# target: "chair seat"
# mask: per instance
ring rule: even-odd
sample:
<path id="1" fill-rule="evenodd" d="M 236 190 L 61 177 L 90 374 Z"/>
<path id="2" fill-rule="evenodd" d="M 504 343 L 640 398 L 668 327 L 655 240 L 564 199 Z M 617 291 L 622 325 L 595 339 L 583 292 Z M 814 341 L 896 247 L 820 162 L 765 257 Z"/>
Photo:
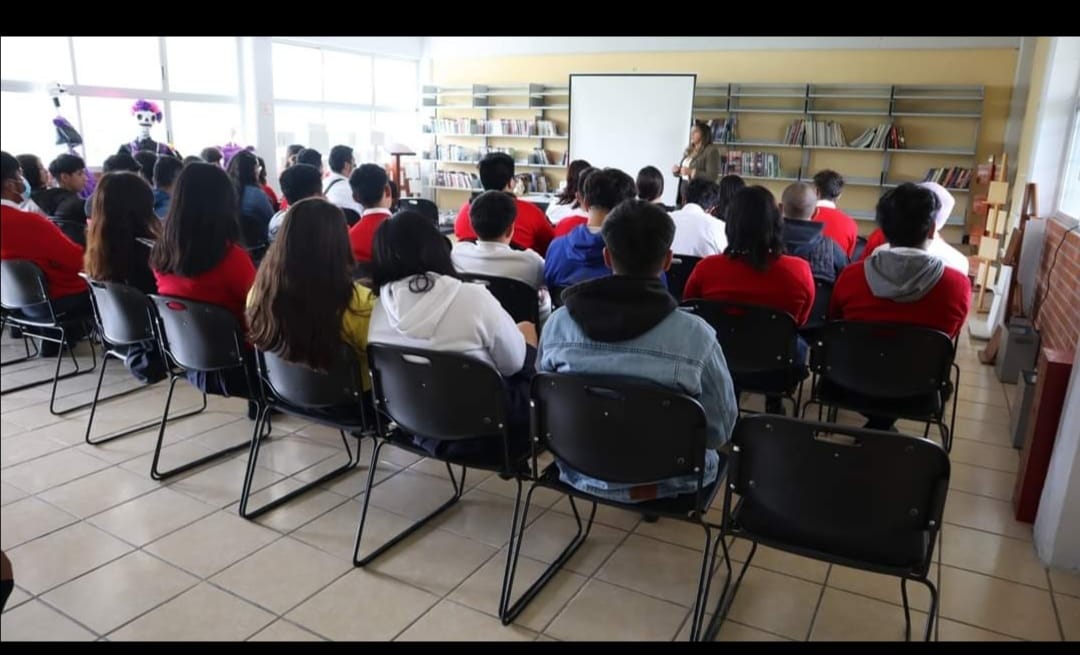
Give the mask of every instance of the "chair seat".
<path id="1" fill-rule="evenodd" d="M 322 409 L 296 407 L 277 399 L 270 405 L 274 409 L 292 415 L 335 426 L 345 426 L 358 432 L 366 429 L 363 413 L 358 405 L 346 406 L 340 406 Z"/>
<path id="2" fill-rule="evenodd" d="M 934 392 L 906 398 L 890 398 L 874 397 L 844 388 L 825 378 L 819 380 L 815 396 L 825 405 L 839 406 L 866 414 L 875 414 L 922 420 L 931 420 L 941 415 L 945 401 L 941 392 Z"/>
<path id="3" fill-rule="evenodd" d="M 697 493 L 686 493 L 673 497 L 635 503 L 622 503 L 595 496 L 562 482 L 559 477 L 560 473 L 557 463 L 552 463 L 546 467 L 537 480 L 538 484 L 575 497 L 604 504 L 655 515 L 677 518 L 684 518 L 696 511 Z M 721 462 L 716 481 L 706 487 L 703 494 L 705 508 L 709 507 L 720 487 L 717 483 L 725 477 L 726 460 Z"/>
<path id="4" fill-rule="evenodd" d="M 460 457 L 439 455 L 437 459 L 451 464 L 471 468 L 493 471 L 512 476 L 516 473 L 529 475 L 528 461 L 530 457 L 530 452 L 527 442 L 516 452 L 511 450 L 510 459 L 514 470 L 508 472 L 503 470 L 504 466 L 504 459 L 501 449 L 493 447 L 490 453 L 479 456 L 472 456 Z M 393 428 L 385 437 L 392 445 L 412 453 L 425 457 L 435 457 L 431 452 L 416 444 L 412 435 L 398 428 Z M 500 437 L 481 437 L 477 439 L 489 439 L 494 447 L 498 445 Z"/>

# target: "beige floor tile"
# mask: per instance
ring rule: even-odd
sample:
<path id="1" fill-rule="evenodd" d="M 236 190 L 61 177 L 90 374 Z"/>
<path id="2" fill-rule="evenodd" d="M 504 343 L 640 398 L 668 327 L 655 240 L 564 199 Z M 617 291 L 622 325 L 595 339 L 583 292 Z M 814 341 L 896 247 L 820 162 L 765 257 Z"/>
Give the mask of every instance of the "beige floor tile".
<path id="1" fill-rule="evenodd" d="M 827 586 L 888 602 L 902 607 L 902 600 L 900 579 L 892 576 L 864 571 L 833 564 L 829 572 Z M 929 610 L 930 596 L 928 589 L 922 583 L 909 582 L 907 586 L 909 604 L 913 609 L 925 612 Z M 937 565 L 932 563 L 928 578 L 937 587 Z"/>
<path id="2" fill-rule="evenodd" d="M 1080 597 L 1080 571 L 1071 571 L 1055 568 L 1051 568 L 1049 573 L 1054 592 Z"/>
<path id="3" fill-rule="evenodd" d="M 993 498 L 1005 501 L 1011 501 L 1016 474 L 956 462 L 951 465 L 950 489 Z"/>
<path id="4" fill-rule="evenodd" d="M 42 436 L 35 431 L 30 432 L 4 440 L 3 448 L 0 452 L 0 467 L 7 468 L 68 447 L 67 445 Z"/>
<path id="5" fill-rule="evenodd" d="M 351 562 L 356 533 L 360 516 L 361 502 L 354 500 L 350 500 L 297 529 L 290 536 L 319 549 L 332 556 Z M 388 515 L 396 526 L 405 525 L 408 521 L 377 508 L 371 507 L 368 514 L 369 527 L 385 522 Z M 379 545 L 375 531 L 379 527 L 372 527 L 372 532 L 365 535 L 364 543 L 369 546 L 365 552 L 369 552 Z M 373 540 L 368 542 L 368 536 Z"/>
<path id="6" fill-rule="evenodd" d="M 1007 398 L 1004 389 L 1000 386 L 981 386 L 969 385 L 965 383 L 962 370 L 961 379 L 961 383 L 958 388 L 958 393 L 957 397 L 961 400 L 993 405 L 1000 406 L 1005 406 Z"/>
<path id="7" fill-rule="evenodd" d="M 698 524 L 664 518 L 659 518 L 656 522 L 650 523 L 641 520 L 634 529 L 634 533 L 640 535 L 701 551 L 705 548 L 705 533 L 703 528 Z M 718 526 L 722 518 L 722 511 L 718 509 L 710 509 L 705 518 Z M 717 529 L 711 529 L 711 539 L 716 540 Z"/>
<path id="8" fill-rule="evenodd" d="M 958 439 L 967 439 L 991 444 L 1011 449 L 1013 438 L 1008 425 L 986 422 L 964 418 L 958 414 L 955 424 L 955 434 Z"/>
<path id="9" fill-rule="evenodd" d="M 246 557 L 257 550 L 279 538 L 279 534 L 256 523 L 244 520 L 235 514 L 218 511 L 145 546 L 144 550 L 202 578 L 207 578 Z"/>
<path id="10" fill-rule="evenodd" d="M 532 641 L 537 637 L 537 633 L 515 625 L 503 626 L 498 619 L 448 600 L 443 600 L 425 614 L 394 640 L 397 641 L 436 641 L 440 642 L 459 641 Z"/>
<path id="11" fill-rule="evenodd" d="M 418 519 L 430 513 L 453 495 L 453 490 L 449 482 L 409 470 L 405 470 L 395 475 L 373 489 L 371 504 L 409 518 Z"/>
<path id="12" fill-rule="evenodd" d="M 28 494 L 14 486 L 4 482 L 0 482 L 0 505 L 7 505 L 28 496 Z"/>
<path id="13" fill-rule="evenodd" d="M 302 641 L 323 641 L 322 638 L 283 619 L 279 619 L 267 627 L 248 639 L 248 641 L 260 642 L 273 641 L 295 642 Z"/>
<path id="14" fill-rule="evenodd" d="M 522 541 L 521 554 L 546 563 L 553 562 L 570 542 L 577 530 L 574 518 L 550 509 L 527 527 Z M 628 533 L 607 526 L 594 523 L 586 540 L 564 566 L 566 570 L 585 575 L 593 575 L 620 542 L 626 537 Z"/>
<path id="15" fill-rule="evenodd" d="M 8 482 L 29 493 L 37 493 L 87 475 L 108 467 L 109 463 L 95 457 L 70 449 L 52 453 L 3 470 L 3 479 Z"/>
<path id="16" fill-rule="evenodd" d="M 75 517 L 52 506 L 34 497 L 27 497 L 5 506 L 0 513 L 0 549 L 9 550 L 18 545 L 77 521 Z"/>
<path id="17" fill-rule="evenodd" d="M 526 607 L 513 623 L 535 631 L 543 630 L 588 579 L 564 569 L 558 572 Z M 449 595 L 449 599 L 485 613 L 494 617 L 498 616 L 499 599 L 504 575 L 507 550 L 503 549 Z M 547 565 L 520 555 L 517 564 L 512 592 L 511 604 L 521 597 L 522 593 L 538 578 Z"/>
<path id="18" fill-rule="evenodd" d="M 632 534 L 616 550 L 595 575 L 598 579 L 688 607 L 693 606 L 701 570 L 702 552 Z"/>
<path id="19" fill-rule="evenodd" d="M 991 405 L 963 400 L 959 400 L 957 406 L 957 417 L 969 419 L 1004 426 L 1007 430 L 1010 423 L 1010 417 L 1007 406 L 1003 402 L 999 405 Z"/>
<path id="20" fill-rule="evenodd" d="M 159 483 L 151 479 L 146 475 L 139 475 L 115 466 L 40 493 L 42 499 L 80 518 L 85 518 L 147 493 L 158 487 Z"/>
<path id="21" fill-rule="evenodd" d="M 1030 640 L 1056 640 L 1060 638 L 1049 592 L 946 566 L 942 572 L 942 616 L 975 626 Z"/>
<path id="22" fill-rule="evenodd" d="M 943 561 L 946 565 L 957 567 L 1046 589 L 1049 589 L 1046 569 L 1039 560 L 1031 542 L 1009 538 L 959 526 L 946 526 L 942 533 L 944 540 L 942 551 Z"/>
<path id="23" fill-rule="evenodd" d="M 1018 641 L 1015 638 L 943 618 L 939 618 L 938 640 L 942 642 L 961 641 Z"/>
<path id="24" fill-rule="evenodd" d="M 109 641 L 234 641 L 246 639 L 275 619 L 274 615 L 204 582 L 108 635 Z"/>
<path id="25" fill-rule="evenodd" d="M 754 555 L 752 566 L 796 577 L 811 582 L 820 584 L 824 583 L 829 569 L 828 563 L 784 552 L 764 546 L 759 546 Z M 742 539 L 736 539 L 734 544 L 730 549 L 731 558 L 740 562 L 744 562 L 749 554 L 751 546 L 749 541 Z"/>
<path id="26" fill-rule="evenodd" d="M 32 593 L 39 594 L 119 557 L 132 550 L 131 546 L 100 530 L 85 523 L 77 523 L 13 549 L 8 553 L 20 586 Z"/>
<path id="27" fill-rule="evenodd" d="M 539 634 L 535 640 L 537 642 L 557 642 L 560 641 L 544 634 Z"/>
<path id="28" fill-rule="evenodd" d="M 354 498 L 363 493 L 366 487 L 370 462 L 370 450 L 367 446 L 367 453 L 361 453 L 361 457 L 357 466 L 333 479 L 323 483 L 321 487 L 344 497 Z M 346 463 L 343 450 L 342 453 L 327 459 L 296 474 L 293 478 L 305 483 L 314 480 Z M 383 481 L 401 471 L 400 467 L 385 460 L 381 460 L 378 464 L 374 483 L 376 487 Z"/>
<path id="29" fill-rule="evenodd" d="M 423 528 L 414 533 L 365 567 L 373 572 L 391 576 L 398 580 L 443 596 L 450 592 L 479 568 L 496 553 L 497 549 L 444 531 L 430 528 Z M 376 541 L 367 542 L 368 533 L 365 525 L 365 544 L 372 544 L 364 549 L 363 554 L 370 552 L 373 546 L 384 542 L 385 537 L 381 534 Z M 374 540 L 377 523 L 373 523 L 371 536 Z M 387 522 L 384 527 L 394 523 L 396 528 L 400 527 L 400 522 Z"/>
<path id="30" fill-rule="evenodd" d="M 382 448 L 380 454 L 380 459 L 385 459 L 401 467 L 409 467 L 419 461 L 422 457 L 396 447 L 388 445 Z"/>
<path id="31" fill-rule="evenodd" d="M 5 613 L 22 604 L 32 599 L 33 596 L 16 585 L 13 588 L 4 606 L 4 611 Z"/>
<path id="32" fill-rule="evenodd" d="M 1015 520 L 1011 502 L 972 494 L 957 490 L 950 490 L 947 499 L 944 517 L 945 524 L 950 524 L 982 530 L 1001 535 L 1030 541 L 1032 537 L 1032 526 Z"/>
<path id="33" fill-rule="evenodd" d="M 642 518 L 641 514 L 603 505 L 598 505 L 595 522 L 625 531 L 633 531 L 640 522 Z M 570 516 L 574 514 L 565 496 L 552 506 L 553 510 Z M 579 511 L 583 516 L 587 517 L 591 507 L 588 503 L 578 500 L 577 503 Z"/>
<path id="34" fill-rule="evenodd" d="M 101 444 L 95 445 L 82 444 L 73 449 L 115 464 L 122 463 L 152 453 L 156 446 L 157 434 L 156 429 L 141 432 Z M 148 477 L 149 463 L 135 473 Z M 172 438 L 167 434 L 164 442 L 166 445 L 180 441 Z"/>
<path id="35" fill-rule="evenodd" d="M 387 577 L 361 569 L 354 569 L 287 614 L 285 618 L 324 637 L 337 641 L 356 640 L 385 641 L 392 639 L 439 601 L 438 597 Z"/>
<path id="36" fill-rule="evenodd" d="M 349 570 L 350 564 L 340 559 L 332 557 L 312 547 L 290 538 L 285 538 L 277 541 L 214 576 L 210 581 L 264 608 L 280 614 L 297 605 L 342 574 Z"/>
<path id="37" fill-rule="evenodd" d="M 722 642 L 745 641 L 761 642 L 778 641 L 791 641 L 783 637 L 739 623 L 730 619 L 726 619 L 720 628 L 714 641 Z M 686 641 L 689 637 L 689 617 L 676 641 Z M 703 624 L 703 631 L 707 629 L 712 618 L 712 614 L 707 614 Z"/>
<path id="38" fill-rule="evenodd" d="M 729 613 L 731 618 L 741 623 L 800 641 L 807 639 L 822 587 L 806 581 L 751 566 L 743 579 Z"/>
<path id="39" fill-rule="evenodd" d="M 238 501 L 241 495 L 247 467 L 246 462 L 236 457 L 228 460 L 202 467 L 193 472 L 169 481 L 169 488 L 187 495 L 207 504 L 220 508 Z M 257 465 L 251 489 L 253 494 L 285 478 L 281 473 Z"/>
<path id="40" fill-rule="evenodd" d="M 130 543 L 141 546 L 212 513 L 213 507 L 168 488 L 162 488 L 91 517 L 89 522 Z"/>
<path id="41" fill-rule="evenodd" d="M 617 640 L 622 641 L 670 641 L 677 633 L 687 613 L 686 607 L 648 596 L 594 579 L 588 582 L 546 629 L 545 633 L 560 640 L 577 641 Z"/>
<path id="42" fill-rule="evenodd" d="M 437 527 L 470 539 L 498 548 L 504 546 L 509 541 L 511 524 L 514 513 L 513 501 L 502 496 L 477 490 L 473 490 L 466 493 L 458 503 L 432 522 L 432 527 Z M 532 511 L 526 518 L 530 523 L 540 516 L 542 511 Z"/>
<path id="43" fill-rule="evenodd" d="M 254 422 L 249 420 L 230 423 L 194 434 L 189 440 L 202 446 L 212 451 L 216 451 L 230 447 L 237 444 L 244 444 L 245 448 L 238 452 L 246 457 L 246 446 L 250 445 Z M 270 440 L 263 445 L 268 445 L 275 438 L 283 436 L 272 430 Z"/>
<path id="44" fill-rule="evenodd" d="M 977 466 L 1013 474 L 1019 469 L 1019 451 L 1010 447 L 999 446 L 968 439 L 958 438 L 954 440 L 950 457 L 952 462 Z"/>
<path id="45" fill-rule="evenodd" d="M 409 470 L 441 479 L 449 482 L 449 477 L 445 463 L 435 459 L 423 458 L 411 466 Z M 465 476 L 465 489 L 470 490 L 494 475 L 492 472 L 478 469 L 468 469 Z M 461 467 L 453 466 L 454 475 L 460 482 L 461 476 Z"/>
<path id="46" fill-rule="evenodd" d="M 0 619 L 0 632 L 4 641 L 96 641 L 96 635 L 38 600 L 33 600 L 8 611 L 5 611 Z"/>
<path id="47" fill-rule="evenodd" d="M 491 475 L 476 487 L 477 489 L 502 496 L 513 500 L 516 494 L 516 483 L 512 480 L 503 480 L 497 475 Z M 550 489 L 538 487 L 532 495 L 530 506 L 535 509 L 547 509 L 562 498 L 562 494 Z M 522 500 L 523 502 L 529 490 L 529 483 L 522 482 Z"/>
<path id="48" fill-rule="evenodd" d="M 159 457 L 158 468 L 159 472 L 166 472 L 190 462 L 212 454 L 210 449 L 193 440 L 189 439 L 163 446 Z M 119 464 L 123 468 L 140 475 L 144 475 L 149 477 L 153 460 L 153 450 L 142 455 L 126 460 Z M 213 466 L 216 462 L 212 461 L 196 469 L 200 470 L 205 467 Z"/>
<path id="49" fill-rule="evenodd" d="M 1064 638 L 1068 641 L 1080 641 L 1080 598 L 1075 597 L 1062 594 L 1054 594 L 1054 600 L 1057 610 L 1061 626 L 1064 633 Z"/>
<path id="50" fill-rule="evenodd" d="M 283 533 L 292 531 L 347 501 L 345 497 L 319 488 L 315 488 L 258 517 L 255 521 L 259 524 Z M 251 496 L 249 500 L 249 507 L 259 507 L 304 485 L 293 478 L 287 478 Z M 236 513 L 240 504 L 236 503 L 225 509 L 231 513 Z"/>
<path id="51" fill-rule="evenodd" d="M 136 551 L 95 570 L 44 595 L 42 599 L 100 634 L 105 634 L 198 583 L 197 579 L 145 553 Z M 108 590 L 109 602 L 102 602 L 103 590 Z"/>
<path id="52" fill-rule="evenodd" d="M 827 587 L 816 615 L 810 637 L 810 641 L 904 641 L 905 622 L 903 609 L 894 605 Z M 914 610 L 911 614 L 911 637 L 914 642 L 923 639 L 927 615 Z"/>
<path id="53" fill-rule="evenodd" d="M 4 419 L 0 419 L 0 439 L 6 440 L 11 437 L 24 433 L 26 430 L 21 426 Z"/>
<path id="54" fill-rule="evenodd" d="M 343 444 L 339 442 L 337 447 L 329 447 L 315 443 L 310 440 L 281 436 L 262 443 L 258 458 L 258 466 L 286 475 L 291 475 L 308 468 L 328 458 L 335 458 L 335 462 L 344 463 L 347 458 Z M 246 465 L 248 454 L 246 450 L 238 459 Z"/>

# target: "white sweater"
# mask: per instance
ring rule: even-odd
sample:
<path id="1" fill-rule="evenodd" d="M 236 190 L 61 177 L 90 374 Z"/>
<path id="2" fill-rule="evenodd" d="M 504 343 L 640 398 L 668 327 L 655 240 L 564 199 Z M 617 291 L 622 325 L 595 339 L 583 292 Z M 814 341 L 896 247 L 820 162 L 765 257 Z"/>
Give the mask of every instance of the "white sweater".
<path id="1" fill-rule="evenodd" d="M 722 253 L 727 245 L 724 221 L 717 219 L 695 203 L 686 203 L 682 209 L 671 212 L 670 215 L 675 225 L 675 234 L 671 249 L 674 254 L 698 257 L 705 257 Z"/>
<path id="2" fill-rule="evenodd" d="M 526 346 L 524 338 L 513 320 L 483 285 L 465 283 L 456 279 L 435 274 L 428 274 L 434 285 L 425 292 L 417 293 L 409 289 L 410 277 L 383 286 L 371 316 L 368 337 L 369 343 L 381 343 L 465 354 L 492 365 L 506 378 L 521 370 L 525 362 Z"/>
<path id="3" fill-rule="evenodd" d="M 502 277 L 518 280 L 538 290 L 545 289 L 544 270 L 544 259 L 531 249 L 521 251 L 512 249 L 508 244 L 484 241 L 471 242 L 467 241 L 455 244 L 451 254 L 453 263 L 457 272 Z M 538 295 L 540 321 L 544 322 L 551 313 L 550 296 L 544 291 Z"/>
<path id="4" fill-rule="evenodd" d="M 353 199 L 351 187 L 347 178 L 340 173 L 332 172 L 324 181 L 324 194 L 327 201 L 344 209 L 348 208 L 353 210 L 360 214 L 363 210 L 360 204 Z"/>
<path id="5" fill-rule="evenodd" d="M 574 203 L 560 204 L 553 202 L 547 206 L 546 215 L 550 222 L 554 224 L 559 223 L 562 219 L 572 215 L 586 213 L 579 207 L 574 208 Z"/>

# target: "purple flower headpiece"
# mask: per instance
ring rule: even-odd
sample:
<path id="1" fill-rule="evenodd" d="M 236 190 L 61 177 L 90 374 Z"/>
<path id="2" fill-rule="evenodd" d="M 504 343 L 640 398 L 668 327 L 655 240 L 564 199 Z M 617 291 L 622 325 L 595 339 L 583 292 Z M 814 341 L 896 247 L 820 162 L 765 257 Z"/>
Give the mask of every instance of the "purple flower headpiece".
<path id="1" fill-rule="evenodd" d="M 131 112 L 133 115 L 139 112 L 150 112 L 154 114 L 154 120 L 157 122 L 162 122 L 163 114 L 159 106 L 154 102 L 143 99 L 139 99 L 132 105 Z"/>

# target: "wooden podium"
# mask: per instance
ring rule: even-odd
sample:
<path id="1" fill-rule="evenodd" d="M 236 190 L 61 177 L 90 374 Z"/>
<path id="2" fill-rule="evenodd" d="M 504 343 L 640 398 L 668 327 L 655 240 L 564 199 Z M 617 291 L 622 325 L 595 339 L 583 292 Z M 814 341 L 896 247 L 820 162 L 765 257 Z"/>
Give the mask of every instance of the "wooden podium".
<path id="1" fill-rule="evenodd" d="M 1013 498 L 1016 520 L 1032 524 L 1035 519 L 1061 417 L 1074 359 L 1074 352 L 1042 348 L 1038 359 L 1036 387 L 1015 484 Z"/>

